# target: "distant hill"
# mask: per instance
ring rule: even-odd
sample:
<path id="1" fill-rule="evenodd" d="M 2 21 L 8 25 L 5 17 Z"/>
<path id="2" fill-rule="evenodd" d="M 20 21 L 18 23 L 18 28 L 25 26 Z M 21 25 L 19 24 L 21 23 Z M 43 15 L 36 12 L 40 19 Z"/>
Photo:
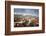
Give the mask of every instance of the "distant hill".
<path id="1" fill-rule="evenodd" d="M 20 15 L 16 14 L 15 16 L 14 14 L 14 17 L 23 18 L 28 17 L 32 17 L 33 18 L 37 16 L 27 15 L 23 16 L 25 15 Z"/>

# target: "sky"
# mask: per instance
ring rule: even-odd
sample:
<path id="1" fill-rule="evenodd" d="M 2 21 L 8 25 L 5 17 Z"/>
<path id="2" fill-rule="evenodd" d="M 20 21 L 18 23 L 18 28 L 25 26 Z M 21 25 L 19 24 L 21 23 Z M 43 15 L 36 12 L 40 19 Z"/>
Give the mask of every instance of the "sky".
<path id="1" fill-rule="evenodd" d="M 20 8 L 14 8 L 14 13 L 16 14 L 27 15 L 38 16 L 39 16 L 39 9 L 32 9 Z"/>

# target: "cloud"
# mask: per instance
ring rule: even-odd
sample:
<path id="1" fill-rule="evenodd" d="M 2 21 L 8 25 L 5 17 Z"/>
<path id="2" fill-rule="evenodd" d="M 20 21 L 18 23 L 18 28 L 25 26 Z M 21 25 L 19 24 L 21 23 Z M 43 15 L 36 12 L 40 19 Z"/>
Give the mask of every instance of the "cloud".
<path id="1" fill-rule="evenodd" d="M 28 14 L 35 16 L 39 16 L 39 9 L 31 9 L 19 8 L 14 8 L 14 13 L 17 14 L 21 14 L 30 15 Z"/>

